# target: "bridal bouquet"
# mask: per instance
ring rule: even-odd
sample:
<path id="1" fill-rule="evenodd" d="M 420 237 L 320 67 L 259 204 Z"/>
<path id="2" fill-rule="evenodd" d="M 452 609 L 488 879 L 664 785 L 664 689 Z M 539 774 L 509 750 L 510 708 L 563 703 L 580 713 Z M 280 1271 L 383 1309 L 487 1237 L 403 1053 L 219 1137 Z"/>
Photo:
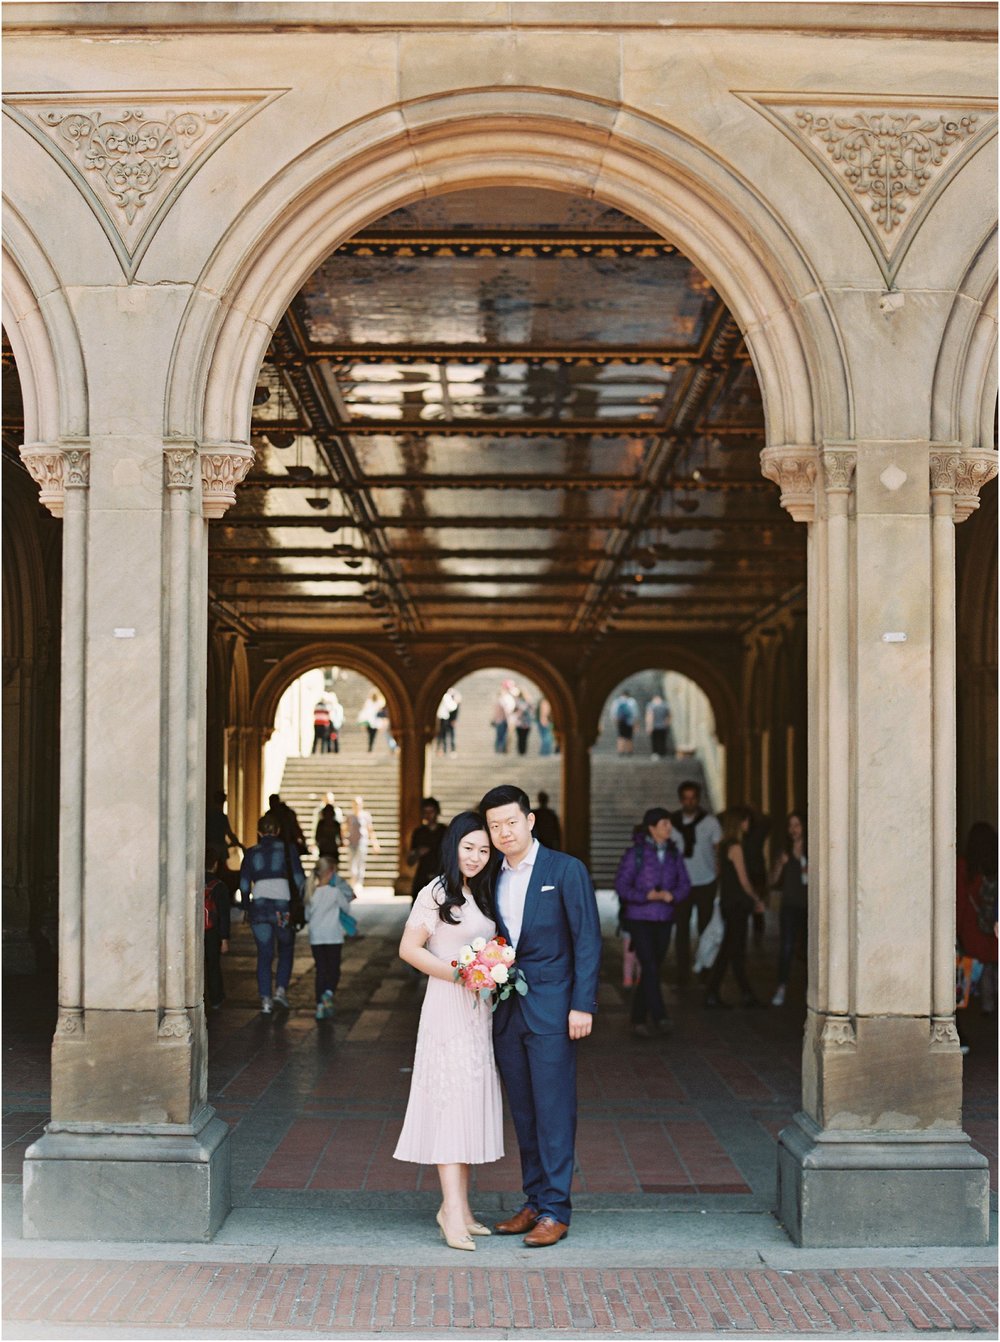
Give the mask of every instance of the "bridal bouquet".
<path id="1" fill-rule="evenodd" d="M 452 964 L 455 981 L 461 981 L 468 990 L 474 994 L 477 1007 L 481 1001 L 491 1003 L 491 1010 L 495 1010 L 498 1002 L 506 1000 L 514 991 L 523 996 L 529 989 L 522 972 L 515 967 L 515 951 L 501 936 L 487 941 L 481 937 L 462 947 Z"/>

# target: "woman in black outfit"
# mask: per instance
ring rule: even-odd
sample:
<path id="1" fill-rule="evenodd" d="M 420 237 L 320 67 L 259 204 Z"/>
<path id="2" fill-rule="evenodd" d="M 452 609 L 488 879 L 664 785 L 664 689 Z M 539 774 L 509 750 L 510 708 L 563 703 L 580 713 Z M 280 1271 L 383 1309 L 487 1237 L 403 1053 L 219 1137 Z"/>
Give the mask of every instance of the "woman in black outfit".
<path id="1" fill-rule="evenodd" d="M 763 911 L 763 905 L 750 884 L 741 842 L 750 825 L 750 811 L 742 806 L 726 809 L 721 817 L 722 837 L 718 845 L 720 878 L 720 907 L 725 926 L 724 937 L 706 986 L 705 1007 L 712 1008 L 729 1006 L 719 997 L 719 988 L 730 965 L 742 993 L 744 1007 L 755 1007 L 763 1005 L 754 995 L 745 971 L 745 955 L 749 915 Z"/>
<path id="2" fill-rule="evenodd" d="M 778 985 L 771 1001 L 771 1006 L 780 1006 L 784 1004 L 792 961 L 797 945 L 806 940 L 808 919 L 808 866 L 805 818 L 799 813 L 793 812 L 788 815 L 785 848 L 772 869 L 770 885 L 782 893 L 779 918 L 780 939 Z"/>

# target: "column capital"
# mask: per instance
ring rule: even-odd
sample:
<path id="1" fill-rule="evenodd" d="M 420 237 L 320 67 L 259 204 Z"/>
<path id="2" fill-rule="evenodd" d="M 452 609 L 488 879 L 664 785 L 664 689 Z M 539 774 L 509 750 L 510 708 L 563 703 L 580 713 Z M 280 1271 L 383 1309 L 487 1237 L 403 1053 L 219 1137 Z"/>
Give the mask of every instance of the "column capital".
<path id="1" fill-rule="evenodd" d="M 932 449 L 930 456 L 931 494 L 952 494 L 954 498 L 954 520 L 956 525 L 967 519 L 979 506 L 981 488 L 997 475 L 1000 462 L 997 452 L 991 449 L 964 450 L 956 446 Z"/>
<path id="2" fill-rule="evenodd" d="M 796 521 L 809 522 L 814 521 L 816 509 L 815 493 L 818 470 L 818 449 L 811 445 L 782 445 L 764 448 L 760 455 L 761 469 L 764 476 L 778 484 L 781 491 L 780 503 Z"/>
<path id="3" fill-rule="evenodd" d="M 88 489 L 90 481 L 90 449 L 82 444 L 51 444 L 31 443 L 22 445 L 19 450 L 22 461 L 32 478 L 40 487 L 39 501 L 57 518 L 63 517 L 66 489 Z"/>
<path id="4" fill-rule="evenodd" d="M 247 444 L 233 442 L 202 445 L 200 453 L 202 482 L 203 517 L 220 519 L 236 500 L 236 488 L 246 476 L 254 460 L 255 453 Z"/>
<path id="5" fill-rule="evenodd" d="M 164 447 L 164 485 L 168 491 L 183 489 L 189 490 L 193 488 L 195 477 L 195 467 L 198 457 L 197 448 L 193 444 L 184 446 L 180 445 Z"/>
<path id="6" fill-rule="evenodd" d="M 822 455 L 824 474 L 824 488 L 827 495 L 838 494 L 849 495 L 852 489 L 852 481 L 856 468 L 858 455 L 856 449 L 838 446 L 829 446 L 823 448 Z"/>

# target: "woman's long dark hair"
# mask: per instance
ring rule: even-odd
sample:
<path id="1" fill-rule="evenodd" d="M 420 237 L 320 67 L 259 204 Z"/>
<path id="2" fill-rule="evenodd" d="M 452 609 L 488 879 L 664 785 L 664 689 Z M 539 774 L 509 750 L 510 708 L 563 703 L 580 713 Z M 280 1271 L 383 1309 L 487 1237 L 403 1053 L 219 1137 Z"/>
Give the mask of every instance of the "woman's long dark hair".
<path id="1" fill-rule="evenodd" d="M 445 895 L 440 907 L 441 920 L 455 926 L 459 921 L 452 912 L 466 903 L 466 897 L 463 890 L 465 882 L 459 866 L 458 855 L 460 842 L 471 833 L 481 831 L 488 835 L 487 826 L 481 815 L 474 811 L 467 811 L 457 814 L 448 826 L 441 843 L 439 881 Z M 494 884 L 500 861 L 499 855 L 491 849 L 490 860 L 480 873 L 467 882 L 477 907 L 484 915 L 495 921 L 494 902 Z"/>
<path id="2" fill-rule="evenodd" d="M 808 856 L 808 834 L 806 816 L 802 811 L 790 811 L 786 819 L 785 844 L 784 850 L 791 857 L 793 849 L 793 842 L 788 831 L 788 827 L 789 823 L 793 817 L 798 819 L 802 827 L 802 836 L 803 854 Z"/>
<path id="3" fill-rule="evenodd" d="M 985 822 L 976 822 L 971 826 L 966 840 L 965 855 L 968 870 L 970 875 L 980 874 L 991 880 L 996 880 L 998 868 L 998 845 L 997 834 L 991 825 Z"/>

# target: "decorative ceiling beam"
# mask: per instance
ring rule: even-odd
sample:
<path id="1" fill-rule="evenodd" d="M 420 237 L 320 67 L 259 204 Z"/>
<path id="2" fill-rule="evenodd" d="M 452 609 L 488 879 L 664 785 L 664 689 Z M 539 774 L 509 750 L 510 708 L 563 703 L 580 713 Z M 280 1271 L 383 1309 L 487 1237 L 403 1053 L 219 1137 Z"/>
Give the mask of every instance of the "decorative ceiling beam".
<path id="1" fill-rule="evenodd" d="M 717 564 L 721 560 L 730 560 L 751 566 L 762 562 L 762 555 L 806 556 L 806 545 L 800 534 L 802 528 L 796 528 L 786 535 L 784 544 L 770 544 L 765 552 L 750 552 L 740 547 L 700 548 L 671 547 L 659 542 L 653 546 L 659 558 L 668 563 L 700 562 Z M 365 558 L 368 552 L 351 546 L 301 546 L 297 547 L 247 546 L 216 543 L 217 532 L 212 532 L 213 541 L 210 550 L 210 561 L 234 558 L 266 558 L 278 561 L 291 558 Z M 399 547 L 393 546 L 393 558 L 400 561 L 427 561 L 481 559 L 495 562 L 498 554 L 495 548 Z M 604 558 L 607 550 L 596 547 L 570 548 L 505 548 L 501 556 L 506 560 L 532 560 L 542 563 L 566 561 L 586 562 Z"/>
<path id="2" fill-rule="evenodd" d="M 590 491 L 608 489 L 646 492 L 653 488 L 653 482 L 638 476 L 624 476 L 620 474 L 557 475 L 509 474 L 453 475 L 429 472 L 416 475 L 393 474 L 383 475 L 363 474 L 359 483 L 369 489 L 446 490 L 468 490 L 499 489 L 514 491 L 536 490 L 549 491 L 567 490 Z M 773 493 L 773 484 L 760 476 L 748 479 L 718 478 L 702 475 L 697 479 L 674 479 L 661 482 L 660 490 L 675 489 L 690 492 L 754 492 Z M 314 475 L 303 481 L 288 475 L 251 475 L 243 483 L 243 490 L 249 487 L 282 489 L 289 488 L 313 490 L 341 489 L 339 482 L 331 477 Z"/>
<path id="3" fill-rule="evenodd" d="M 616 515 L 587 517 L 555 515 L 535 516 L 518 516 L 495 514 L 488 516 L 448 516 L 400 517 L 378 516 L 375 523 L 380 529 L 410 531 L 466 530 L 551 530 L 555 531 L 598 530 L 619 530 L 621 518 Z M 769 514 L 760 518 L 734 517 L 711 518 L 682 515 L 660 519 L 655 524 L 655 529 L 669 534 L 685 530 L 743 530 L 761 545 L 760 534 L 793 527 L 795 523 L 785 514 Z M 284 528 L 358 529 L 358 522 L 351 516 L 303 515 L 299 514 L 266 516 L 258 514 L 244 515 L 233 508 L 222 522 L 223 534 L 230 528 L 255 528 L 268 531 Z M 390 543 L 390 554 L 396 555 Z"/>
<path id="4" fill-rule="evenodd" d="M 483 232 L 440 230 L 405 231 L 381 230 L 358 234 L 338 246 L 335 254 L 359 257 L 383 256 L 408 258 L 418 256 L 441 257 L 501 257 L 518 256 L 536 259 L 564 259 L 578 257 L 610 257 L 623 256 L 656 257 L 678 254 L 677 247 L 654 233 L 616 233 L 580 230 L 563 234 L 550 231 L 505 229 Z"/>

